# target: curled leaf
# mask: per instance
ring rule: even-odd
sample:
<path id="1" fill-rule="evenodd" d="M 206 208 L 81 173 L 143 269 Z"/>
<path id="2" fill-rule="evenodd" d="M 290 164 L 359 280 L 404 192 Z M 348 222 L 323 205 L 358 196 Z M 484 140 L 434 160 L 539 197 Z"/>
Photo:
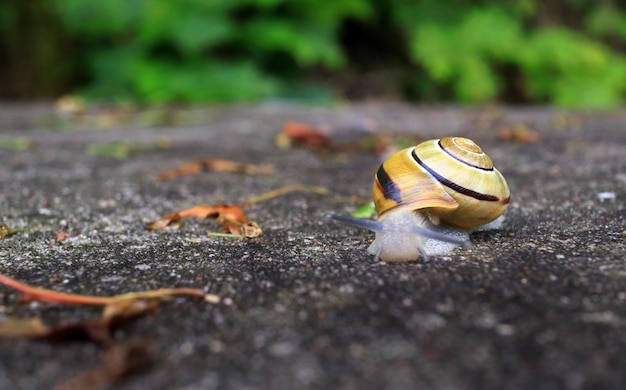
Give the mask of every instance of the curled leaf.
<path id="1" fill-rule="evenodd" d="M 209 218 L 216 219 L 218 223 L 222 225 L 223 230 L 228 233 L 241 235 L 240 227 L 249 222 L 240 205 L 223 204 L 216 206 L 200 205 L 184 210 L 166 215 L 158 220 L 147 224 L 145 227 L 146 230 L 158 230 L 171 225 L 176 224 L 183 219 L 195 217 L 201 219 L 205 219 Z"/>
<path id="2" fill-rule="evenodd" d="M 201 219 L 213 218 L 222 226 L 223 231 L 228 234 L 250 238 L 258 237 L 262 234 L 262 230 L 256 222 L 249 221 L 242 208 L 249 206 L 250 204 L 262 202 L 293 191 L 308 191 L 323 195 L 327 195 L 328 191 L 321 187 L 295 184 L 279 188 L 260 195 L 248 199 L 240 204 L 223 204 L 215 206 L 205 205 L 200 205 L 173 213 L 168 214 L 155 221 L 147 223 L 144 228 L 147 230 L 159 230 L 177 224 L 183 219 L 193 217 Z M 208 233 L 212 236 L 221 236 L 224 234 Z"/>
<path id="3" fill-rule="evenodd" d="M 262 235 L 262 231 L 256 222 L 251 221 L 246 223 L 242 223 L 226 218 L 223 223 L 224 230 L 227 230 L 227 232 L 224 236 L 242 237 L 249 238 L 254 238 L 258 237 Z M 208 236 L 218 236 L 217 234 L 213 234 L 209 233 Z"/>

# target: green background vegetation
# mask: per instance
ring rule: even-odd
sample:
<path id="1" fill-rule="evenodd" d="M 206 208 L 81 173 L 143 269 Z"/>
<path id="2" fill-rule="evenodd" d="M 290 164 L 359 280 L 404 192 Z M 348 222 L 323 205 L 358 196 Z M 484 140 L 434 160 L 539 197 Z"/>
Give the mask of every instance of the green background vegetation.
<path id="1" fill-rule="evenodd" d="M 618 106 L 626 100 L 626 7 L 616 1 L 578 0 L 498 0 L 468 2 L 459 0 L 349 0 L 333 1 L 303 0 L 6 0 L 0 4 L 0 52 L 7 54 L 0 57 L 0 98 L 42 99 L 73 92 L 99 102 L 178 103 L 252 101 L 269 98 L 327 102 L 338 98 L 359 99 L 368 98 L 439 102 L 483 103 L 488 102 L 524 103 L 550 103 L 565 107 L 605 108 Z"/>

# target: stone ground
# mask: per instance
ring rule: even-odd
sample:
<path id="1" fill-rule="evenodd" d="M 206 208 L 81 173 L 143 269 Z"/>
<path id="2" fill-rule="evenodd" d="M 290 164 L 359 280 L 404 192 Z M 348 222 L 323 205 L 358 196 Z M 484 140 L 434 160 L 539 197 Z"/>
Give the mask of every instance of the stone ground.
<path id="1" fill-rule="evenodd" d="M 308 108 L 275 103 L 249 107 L 232 106 L 200 109 L 177 125 L 147 126 L 126 122 L 98 131 L 94 122 L 55 131 L 50 106 L 0 105 L 0 137 L 26 137 L 33 143 L 28 151 L 0 149 L 0 222 L 27 230 L 0 241 L 0 272 L 28 283 L 60 291 L 105 296 L 164 287 L 196 287 L 221 296 L 221 302 L 213 305 L 194 298 L 179 298 L 161 305 L 158 310 L 119 328 L 114 335 L 119 344 L 140 338 L 151 346 L 153 362 L 114 386 L 120 389 L 619 389 L 626 383 L 626 112 L 596 113 L 562 112 L 540 108 L 479 108 L 417 107 L 389 104 L 367 104 L 330 108 Z M 345 199 L 351 196 L 367 199 L 379 157 L 365 153 L 317 154 L 305 149 L 277 150 L 273 137 L 289 119 L 326 127 L 337 143 L 363 132 L 413 133 L 425 138 L 453 134 L 471 137 L 485 149 L 508 180 L 513 198 L 502 229 L 472 235 L 473 245 L 443 256 L 399 264 L 378 263 L 365 252 L 373 234 L 326 219 L 328 213 L 350 214 L 359 204 Z M 0 340 L 0 389 L 48 389 L 97 365 L 104 349 L 89 341 Z M 206 232 L 219 230 L 211 221 L 187 220 L 177 229 L 147 233 L 143 224 L 170 212 L 196 205 L 239 201 L 294 182 L 322 186 L 331 191 L 328 196 L 297 192 L 248 207 L 247 214 L 265 230 L 261 237 L 248 240 L 207 237 Z M 193 160 L 220 157 L 251 163 L 271 163 L 277 169 L 274 175 L 258 176 L 209 172 L 159 182 L 157 173 Z M 97 309 L 19 302 L 15 291 L 0 285 L 0 318 L 40 316 L 49 323 L 98 316 Z M 171 147 L 134 153 L 124 160 L 85 152 L 91 144 L 122 140 L 146 144 L 165 137 L 171 141 Z M 499 140 L 498 129 L 525 125 L 542 135 L 539 144 Z M 59 232 L 70 233 L 66 239 L 56 239 Z"/>

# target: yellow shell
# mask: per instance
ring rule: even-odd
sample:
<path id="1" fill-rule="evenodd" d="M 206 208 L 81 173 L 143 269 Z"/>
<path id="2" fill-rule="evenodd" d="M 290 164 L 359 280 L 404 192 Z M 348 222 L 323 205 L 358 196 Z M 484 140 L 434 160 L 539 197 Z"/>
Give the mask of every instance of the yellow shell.
<path id="1" fill-rule="evenodd" d="M 489 223 L 504 213 L 510 201 L 510 192 L 505 179 L 493 165 L 491 159 L 470 139 L 459 137 L 445 137 L 424 142 L 414 147 L 402 150 L 389 157 L 380 167 L 375 176 L 373 188 L 373 196 L 379 220 L 382 220 L 395 210 L 414 210 L 424 214 L 435 224 L 443 223 L 464 228 L 473 228 Z"/>

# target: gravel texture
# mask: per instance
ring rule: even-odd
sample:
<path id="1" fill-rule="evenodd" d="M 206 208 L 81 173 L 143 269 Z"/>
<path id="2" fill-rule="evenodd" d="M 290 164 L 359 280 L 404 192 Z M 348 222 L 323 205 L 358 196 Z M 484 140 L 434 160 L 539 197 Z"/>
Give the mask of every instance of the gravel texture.
<path id="1" fill-rule="evenodd" d="M 118 389 L 617 389 L 626 384 L 626 208 L 626 112 L 596 113 L 564 112 L 541 108 L 486 108 L 418 107 L 394 104 L 366 104 L 329 108 L 311 108 L 274 103 L 261 105 L 196 108 L 192 117 L 181 124 L 144 127 L 137 124 L 100 129 L 88 122 L 62 131 L 51 127 L 53 111 L 49 106 L 0 105 L 0 137 L 26 137 L 33 142 L 29 151 L 0 150 L 0 222 L 25 231 L 0 240 L 0 272 L 30 284 L 65 292 L 106 295 L 166 287 L 197 287 L 222 297 L 218 305 L 184 297 L 162 304 L 158 310 L 118 329 L 114 336 L 120 343 L 137 338 L 148 339 L 155 358 L 149 367 L 114 385 Z M 366 251 L 373 234 L 326 219 L 329 213 L 348 214 L 359 205 L 345 199 L 354 196 L 367 200 L 379 157 L 366 153 L 317 154 L 301 148 L 277 150 L 273 139 L 284 123 L 292 119 L 326 128 L 334 142 L 345 143 L 366 132 L 410 133 L 425 138 L 456 134 L 472 138 L 488 153 L 511 186 L 512 200 L 502 229 L 472 234 L 472 247 L 458 249 L 448 255 L 399 264 L 377 263 Z M 88 341 L 56 342 L 0 339 L 0 389 L 47 389 L 97 365 L 104 348 Z M 322 186 L 331 191 L 327 197 L 299 191 L 246 208 L 247 214 L 264 228 L 262 237 L 248 240 L 208 237 L 205 233 L 219 229 L 212 221 L 186 220 L 176 229 L 147 233 L 143 224 L 170 212 L 200 204 L 236 202 L 294 182 Z M 163 181 L 156 180 L 158 172 L 204 157 L 273 164 L 277 172 L 269 177 L 210 172 Z M 19 302 L 15 291 L 0 285 L 0 318 L 40 316 L 48 322 L 98 316 L 96 309 Z M 169 148 L 132 153 L 126 160 L 86 153 L 91 144 L 122 140 L 146 144 L 165 137 L 172 141 Z M 541 134 L 539 143 L 510 142 L 499 139 L 498 130 L 524 125 Z M 70 233 L 66 239 L 56 239 L 59 232 Z"/>

